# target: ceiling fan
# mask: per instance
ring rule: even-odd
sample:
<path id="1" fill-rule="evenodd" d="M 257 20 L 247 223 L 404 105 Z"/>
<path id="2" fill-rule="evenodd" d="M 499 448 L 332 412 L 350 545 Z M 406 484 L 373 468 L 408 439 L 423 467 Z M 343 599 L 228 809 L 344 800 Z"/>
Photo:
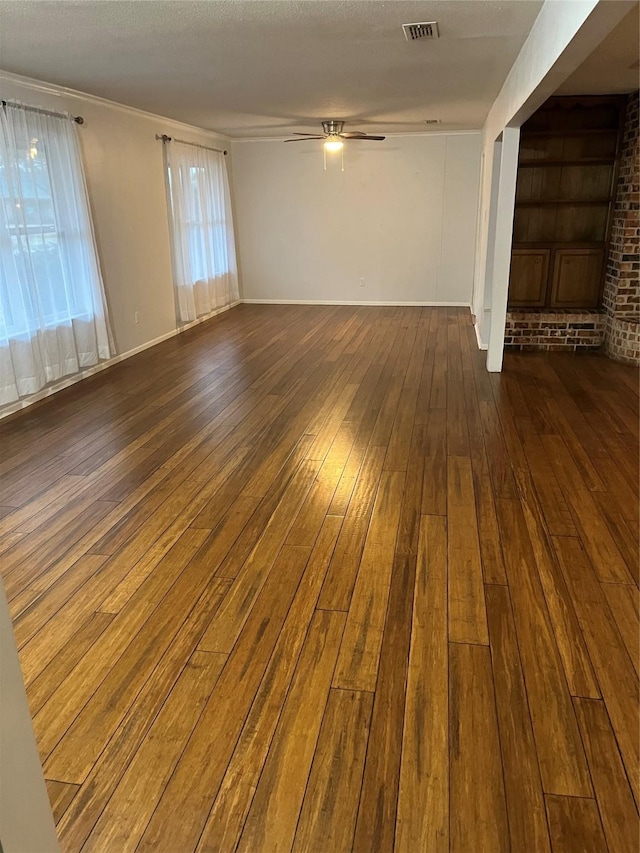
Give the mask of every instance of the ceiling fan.
<path id="1" fill-rule="evenodd" d="M 324 148 L 329 151 L 339 151 L 343 146 L 343 140 L 364 140 L 381 141 L 385 139 L 385 136 L 370 135 L 360 131 L 343 132 L 344 121 L 332 120 L 322 122 L 323 131 L 323 135 L 317 135 L 306 133 L 294 132 L 294 135 L 299 138 L 283 140 L 287 142 L 306 141 L 324 139 Z"/>

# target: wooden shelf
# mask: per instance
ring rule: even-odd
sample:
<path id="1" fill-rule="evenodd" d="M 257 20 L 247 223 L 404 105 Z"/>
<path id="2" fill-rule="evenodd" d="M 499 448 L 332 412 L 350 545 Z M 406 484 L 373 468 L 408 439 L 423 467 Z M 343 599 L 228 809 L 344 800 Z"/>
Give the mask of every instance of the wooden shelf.
<path id="1" fill-rule="evenodd" d="M 605 165 L 615 166 L 615 158 L 603 158 L 593 157 L 595 158 L 569 159 L 565 160 L 555 159 L 524 159 L 519 161 L 518 167 L 559 166 Z"/>
<path id="2" fill-rule="evenodd" d="M 541 240 L 543 241 L 517 242 L 513 243 L 513 249 L 559 248 L 606 248 L 606 243 L 599 241 L 553 241 Z"/>
<path id="3" fill-rule="evenodd" d="M 590 99 L 557 96 L 549 99 L 521 130 L 517 193 L 513 231 L 513 243 L 509 298 L 510 304 L 537 306 L 546 305 L 563 308 L 573 305 L 591 309 L 600 303 L 606 268 L 606 254 L 616 184 L 624 99 L 604 96 Z"/>
<path id="4" fill-rule="evenodd" d="M 516 200 L 516 206 L 551 205 L 610 205 L 610 198 L 578 199 L 566 199 L 538 199 Z"/>
<path id="5" fill-rule="evenodd" d="M 521 134 L 521 138 L 540 137 L 553 137 L 560 138 L 568 136 L 581 136 L 586 135 L 590 136 L 595 135 L 599 136 L 606 135 L 618 135 L 618 128 L 612 128 L 610 129 L 571 129 L 564 130 L 560 129 L 535 131 L 531 130 L 522 130 Z"/>

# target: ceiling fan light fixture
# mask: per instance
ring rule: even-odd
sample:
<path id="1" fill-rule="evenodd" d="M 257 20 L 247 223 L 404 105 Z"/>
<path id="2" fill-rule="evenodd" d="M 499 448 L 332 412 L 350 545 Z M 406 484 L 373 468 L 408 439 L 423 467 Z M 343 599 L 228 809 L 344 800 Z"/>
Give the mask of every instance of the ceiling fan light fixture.
<path id="1" fill-rule="evenodd" d="M 324 147 L 326 151 L 332 152 L 336 152 L 342 150 L 344 144 L 342 140 L 336 135 L 330 135 L 324 142 Z"/>

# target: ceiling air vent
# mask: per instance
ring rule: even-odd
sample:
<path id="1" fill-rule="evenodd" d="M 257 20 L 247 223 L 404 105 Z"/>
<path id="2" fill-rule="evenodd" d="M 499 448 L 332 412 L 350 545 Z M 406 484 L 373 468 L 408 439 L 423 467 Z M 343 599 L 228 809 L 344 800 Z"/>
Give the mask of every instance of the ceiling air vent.
<path id="1" fill-rule="evenodd" d="M 410 41 L 422 39 L 434 39 L 439 37 L 437 21 L 426 22 L 403 24 L 402 27 L 406 40 Z"/>
<path id="2" fill-rule="evenodd" d="M 427 119 L 423 122 L 427 125 L 435 125 L 439 124 L 442 120 L 435 118 L 431 118 L 433 119 Z"/>

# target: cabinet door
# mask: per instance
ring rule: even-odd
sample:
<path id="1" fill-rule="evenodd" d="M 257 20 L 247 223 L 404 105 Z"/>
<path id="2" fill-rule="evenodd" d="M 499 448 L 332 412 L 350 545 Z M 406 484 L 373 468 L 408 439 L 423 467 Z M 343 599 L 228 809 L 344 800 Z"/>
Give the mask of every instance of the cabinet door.
<path id="1" fill-rule="evenodd" d="M 551 299 L 551 306 L 562 308 L 597 308 L 599 301 L 604 251 L 599 248 L 573 249 L 558 249 L 555 254 Z"/>
<path id="2" fill-rule="evenodd" d="M 509 305 L 513 307 L 531 307 L 542 306 L 545 302 L 549 265 L 550 249 L 512 249 L 509 291 Z"/>

